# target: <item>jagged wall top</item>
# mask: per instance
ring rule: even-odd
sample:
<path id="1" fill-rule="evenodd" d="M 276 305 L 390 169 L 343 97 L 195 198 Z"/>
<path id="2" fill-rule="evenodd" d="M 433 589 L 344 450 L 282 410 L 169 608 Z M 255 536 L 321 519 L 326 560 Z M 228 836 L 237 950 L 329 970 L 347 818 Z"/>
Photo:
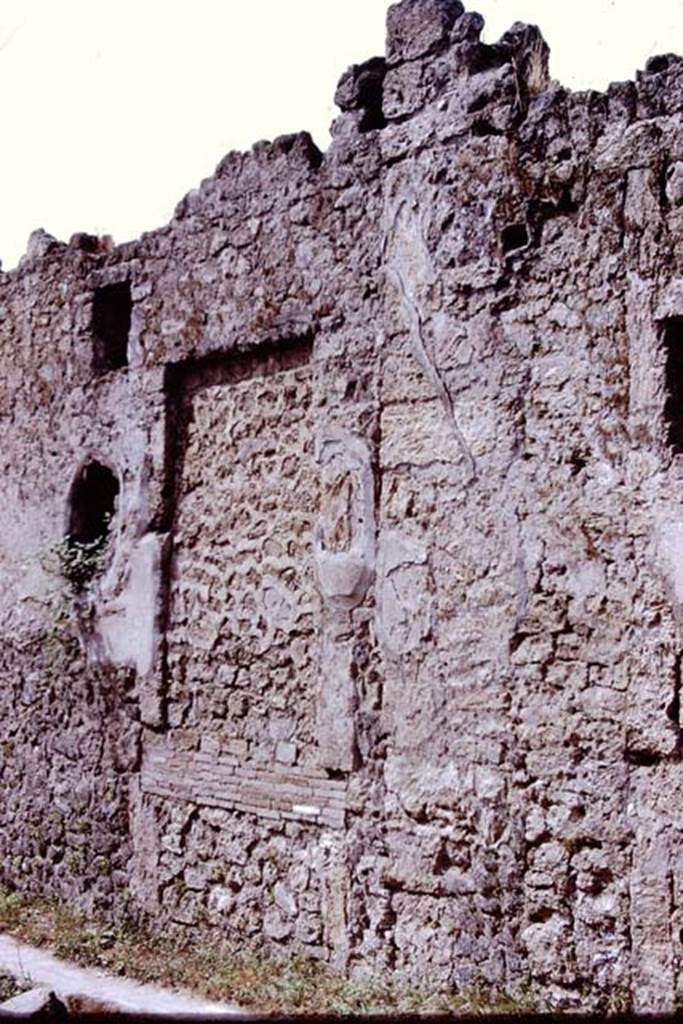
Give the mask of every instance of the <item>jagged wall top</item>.
<path id="1" fill-rule="evenodd" d="M 508 130 L 523 119 L 530 98 L 547 90 L 567 92 L 548 78 L 549 49 L 538 27 L 517 22 L 493 45 L 480 41 L 485 19 L 476 12 L 466 10 L 460 0 L 401 0 L 388 8 L 385 55 L 351 65 L 339 80 L 334 99 L 342 114 L 332 125 L 333 140 L 380 129 L 391 123 L 399 124 L 429 103 L 441 100 L 453 108 L 453 99 L 460 97 L 471 115 L 507 91 L 515 94 L 514 115 L 492 125 L 491 130 Z M 285 153 L 311 167 L 319 167 L 325 158 L 306 131 L 299 134 L 256 143 L 250 153 L 231 152 L 217 165 L 216 177 L 236 172 L 247 157 L 267 161 Z M 660 77 L 682 63 L 678 56 L 669 54 L 651 58 L 637 82 L 656 77 L 655 91 L 661 95 L 667 89 Z M 22 263 L 53 253 L 64 245 L 40 228 L 32 234 Z M 69 247 L 95 256 L 113 251 L 111 237 L 98 238 L 78 231 L 69 241 Z M 177 204 L 176 217 L 183 218 L 192 207 L 196 195 L 211 182 L 211 177 Z M 482 92 L 481 83 L 473 92 L 467 81 L 471 75 L 484 75 L 488 83 Z M 611 86 L 609 92 L 632 93 L 633 82 Z M 469 118 L 475 132 L 486 132 L 486 119 Z"/>

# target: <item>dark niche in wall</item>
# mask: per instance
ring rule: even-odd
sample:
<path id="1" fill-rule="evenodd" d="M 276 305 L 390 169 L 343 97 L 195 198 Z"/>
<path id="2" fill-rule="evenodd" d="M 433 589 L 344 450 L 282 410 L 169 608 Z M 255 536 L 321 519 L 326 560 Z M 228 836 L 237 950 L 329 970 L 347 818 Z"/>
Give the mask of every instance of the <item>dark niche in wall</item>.
<path id="1" fill-rule="evenodd" d="M 132 302 L 130 282 L 124 281 L 97 288 L 93 296 L 92 329 L 94 341 L 93 356 L 93 367 L 96 372 L 102 373 L 128 366 L 128 343 L 131 324 Z"/>
<path id="2" fill-rule="evenodd" d="M 664 408 L 664 416 L 667 434 L 667 442 L 675 454 L 683 454 L 683 317 L 674 317 L 663 322 L 663 344 L 665 355 L 665 378 L 666 398 Z"/>
<path id="3" fill-rule="evenodd" d="M 383 111 L 383 85 L 386 72 L 386 62 L 379 57 L 366 63 L 358 82 L 358 102 L 363 114 L 358 128 L 362 133 L 382 129 L 386 126 L 386 121 Z"/>
<path id="4" fill-rule="evenodd" d="M 526 247 L 530 242 L 527 226 L 523 223 L 514 223 L 504 227 L 501 236 L 503 252 L 506 254 Z"/>
<path id="5" fill-rule="evenodd" d="M 76 590 L 81 589 L 102 570 L 112 520 L 115 513 L 119 490 L 119 483 L 115 473 L 108 467 L 94 460 L 82 467 L 75 478 L 69 495 L 68 524 L 67 535 L 61 549 L 61 562 L 62 572 Z"/>

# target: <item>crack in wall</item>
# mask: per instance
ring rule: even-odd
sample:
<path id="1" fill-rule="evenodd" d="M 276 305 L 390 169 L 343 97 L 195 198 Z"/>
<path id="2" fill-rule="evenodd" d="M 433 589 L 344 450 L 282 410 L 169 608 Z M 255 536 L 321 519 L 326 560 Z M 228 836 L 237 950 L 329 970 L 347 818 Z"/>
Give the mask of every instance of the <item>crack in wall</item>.
<path id="1" fill-rule="evenodd" d="M 413 354 L 419 365 L 432 385 L 446 412 L 451 429 L 465 461 L 467 472 L 466 482 L 472 482 L 476 477 L 476 466 L 474 458 L 457 420 L 453 399 L 443 376 L 429 353 L 424 333 L 424 323 L 420 308 L 415 295 L 411 294 L 403 274 L 397 263 L 392 264 L 389 255 L 389 249 L 397 231 L 400 215 L 404 208 L 409 208 L 415 211 L 415 222 L 419 224 L 419 204 L 414 193 L 410 198 L 404 196 L 395 207 L 389 227 L 386 231 L 382 243 L 381 250 L 385 265 L 385 272 L 398 291 L 403 309 L 407 317 Z M 433 263 L 427 248 L 423 232 L 420 226 L 419 235 L 423 251 L 433 274 Z"/>

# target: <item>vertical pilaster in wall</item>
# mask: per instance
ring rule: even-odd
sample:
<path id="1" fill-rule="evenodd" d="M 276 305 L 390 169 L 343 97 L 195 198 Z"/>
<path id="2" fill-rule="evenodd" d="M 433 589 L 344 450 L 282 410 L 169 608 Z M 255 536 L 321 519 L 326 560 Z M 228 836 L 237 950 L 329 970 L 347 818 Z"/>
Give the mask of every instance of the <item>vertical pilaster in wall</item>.
<path id="1" fill-rule="evenodd" d="M 628 686 L 628 711 L 625 723 L 629 797 L 626 816 L 633 835 L 629 878 L 629 924 L 633 958 L 631 967 L 635 1006 L 638 1012 L 654 1012 L 670 1008 L 681 981 L 677 950 L 680 946 L 683 901 L 678 880 L 681 846 L 673 809 L 681 805 L 680 754 L 680 655 L 683 624 L 683 470 L 680 441 L 680 371 L 682 355 L 683 279 L 672 279 L 657 293 L 650 282 L 634 276 L 630 282 L 627 307 L 631 375 L 629 434 L 636 443 L 629 457 L 631 478 L 651 499 L 645 514 L 650 539 L 651 573 L 644 574 L 640 588 L 642 607 L 633 611 L 647 622 L 648 630 L 623 658 Z M 642 528 L 638 506 L 630 512 L 635 533 Z"/>
<path id="2" fill-rule="evenodd" d="M 395 303 L 406 331 L 412 356 L 423 375 L 428 388 L 442 406 L 446 416 L 448 428 L 444 435 L 457 444 L 468 478 L 474 478 L 476 471 L 475 459 L 469 441 L 461 427 L 451 394 L 427 338 L 425 310 L 433 300 L 437 276 L 426 238 L 425 216 L 413 180 L 404 181 L 398 175 L 387 195 L 384 219 L 383 251 L 386 276 L 391 285 Z"/>
<path id="3" fill-rule="evenodd" d="M 659 177 L 654 168 L 641 167 L 629 170 L 626 179 L 624 208 L 625 248 L 628 255 L 630 249 L 635 250 L 635 261 L 643 274 L 655 272 L 660 256 L 659 251 L 659 238 L 662 215 Z"/>
<path id="4" fill-rule="evenodd" d="M 350 874 L 346 848 L 339 840 L 326 845 L 322 868 L 322 916 L 324 923 L 324 943 L 331 951 L 331 963 L 338 971 L 345 971 L 348 962 L 350 949 L 349 918 L 349 906 L 351 899 L 351 891 Z"/>
<path id="5" fill-rule="evenodd" d="M 657 425 L 660 420 L 664 399 L 663 360 L 653 306 L 654 302 L 652 285 L 636 274 L 630 276 L 625 306 L 629 369 L 629 393 L 628 428 L 630 436 L 638 443 L 638 461 L 647 461 L 648 471 L 654 471 L 657 464 Z"/>
<path id="6" fill-rule="evenodd" d="M 158 897 L 160 890 L 159 866 L 162 849 L 161 844 L 161 836 L 153 806 L 145 799 L 138 776 L 131 784 L 129 794 L 130 831 L 132 842 L 132 854 L 129 866 L 131 895 L 142 910 L 150 914 L 159 913 Z"/>
<path id="7" fill-rule="evenodd" d="M 429 589 L 429 566 L 428 551 L 425 544 L 398 531 L 386 530 L 381 534 L 378 574 L 380 588 L 378 596 L 378 630 L 385 649 L 391 656 L 399 657 L 418 649 L 431 630 L 431 601 Z"/>
<path id="8" fill-rule="evenodd" d="M 677 881 L 681 854 L 680 840 L 676 829 L 672 828 L 671 808 L 679 804 L 682 797 L 679 766 L 661 764 L 653 770 L 652 766 L 635 767 L 631 772 L 629 809 L 633 826 L 633 840 L 631 870 L 629 880 L 631 945 L 634 952 L 632 964 L 632 981 L 636 1012 L 666 1011 L 674 1001 L 675 963 L 674 951 L 680 942 L 680 893 Z"/>
<path id="9" fill-rule="evenodd" d="M 316 731 L 321 765 L 331 769 L 349 771 L 353 769 L 356 759 L 355 722 L 356 697 L 353 670 L 354 634 L 351 613 L 363 600 L 374 573 L 375 549 L 374 479 L 369 449 L 363 440 L 340 428 L 328 427 L 319 431 L 316 444 L 316 455 L 321 477 L 321 489 L 319 515 L 315 536 L 315 553 L 318 583 L 323 600 L 320 637 L 320 677 L 316 721 Z"/>
<path id="10" fill-rule="evenodd" d="M 357 752 L 355 717 L 357 708 L 357 697 L 353 669 L 353 652 L 354 642 L 350 616 L 345 612 L 336 614 L 324 613 L 321 618 L 320 649 L 320 679 L 317 698 L 316 717 L 316 735 L 319 752 L 319 760 L 322 767 L 340 771 L 352 771 L 356 765 Z"/>
<path id="11" fill-rule="evenodd" d="M 683 625 L 683 513 L 681 509 L 680 488 L 683 478 L 683 409 L 681 375 L 683 364 L 683 279 L 674 279 L 659 296 L 657 303 L 650 301 L 650 310 L 654 306 L 651 322 L 645 335 L 644 358 L 650 360 L 650 429 L 656 431 L 651 446 L 657 469 L 666 471 L 668 485 L 656 507 L 655 540 L 657 562 L 666 582 L 669 600 L 680 629 Z"/>
<path id="12" fill-rule="evenodd" d="M 680 497 L 683 469 L 672 445 L 666 411 L 670 410 L 667 377 L 670 366 L 666 341 L 666 319 L 683 299 L 681 283 L 672 282 L 658 297 L 649 283 L 635 275 L 631 278 L 626 304 L 626 320 L 629 350 L 629 409 L 628 430 L 632 443 L 628 458 L 628 474 L 631 484 L 644 490 L 666 484 L 646 515 L 646 527 L 637 512 L 632 513 L 632 530 L 639 545 L 639 535 L 645 534 L 649 541 L 652 575 L 659 578 L 653 594 L 647 597 L 646 613 L 658 628 L 651 628 L 639 644 L 629 648 L 624 657 L 628 685 L 627 748 L 633 756 L 646 756 L 654 761 L 670 752 L 675 743 L 671 720 L 665 711 L 672 698 L 675 651 L 669 633 L 677 620 L 679 631 L 683 625 L 683 515 Z"/>

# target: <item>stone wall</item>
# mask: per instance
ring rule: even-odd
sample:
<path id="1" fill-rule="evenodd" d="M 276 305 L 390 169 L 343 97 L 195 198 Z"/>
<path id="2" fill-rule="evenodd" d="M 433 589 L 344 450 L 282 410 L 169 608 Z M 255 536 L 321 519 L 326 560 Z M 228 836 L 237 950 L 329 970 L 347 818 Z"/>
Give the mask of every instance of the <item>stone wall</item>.
<path id="1" fill-rule="evenodd" d="M 353 974 L 395 971 L 415 982 L 517 988 L 531 980 L 556 1006 L 669 1008 L 683 993 L 680 690 L 683 545 L 680 353 L 683 342 L 683 271 L 677 239 L 683 224 L 683 61 L 671 56 L 653 59 L 636 81 L 574 95 L 547 78 L 547 48 L 537 29 L 517 24 L 493 47 L 480 42 L 482 20 L 455 0 L 404 0 L 388 10 L 387 55 L 349 69 L 339 83 L 332 145 L 323 156 L 304 133 L 231 155 L 178 208 L 170 225 L 122 247 L 78 234 L 66 246 L 37 231 L 17 272 L 0 275 L 0 339 L 3 490 L 0 497 L 0 627 L 3 631 L 1 880 L 223 942 L 306 952 Z M 91 580 L 76 591 L 63 576 L 76 489 L 96 463 L 118 492 Z"/>
<path id="2" fill-rule="evenodd" d="M 135 779 L 140 768 L 141 733 L 131 692 L 134 681 L 129 671 L 87 667 L 80 648 L 64 631 L 56 630 L 16 643 L 5 637 L 0 658 L 2 737 L 0 828 L 0 851 L 3 879 L 25 891 L 78 903 L 87 910 L 111 909 L 116 920 L 125 919 L 130 906 L 128 863 L 133 850 L 128 828 L 131 779 Z"/>

